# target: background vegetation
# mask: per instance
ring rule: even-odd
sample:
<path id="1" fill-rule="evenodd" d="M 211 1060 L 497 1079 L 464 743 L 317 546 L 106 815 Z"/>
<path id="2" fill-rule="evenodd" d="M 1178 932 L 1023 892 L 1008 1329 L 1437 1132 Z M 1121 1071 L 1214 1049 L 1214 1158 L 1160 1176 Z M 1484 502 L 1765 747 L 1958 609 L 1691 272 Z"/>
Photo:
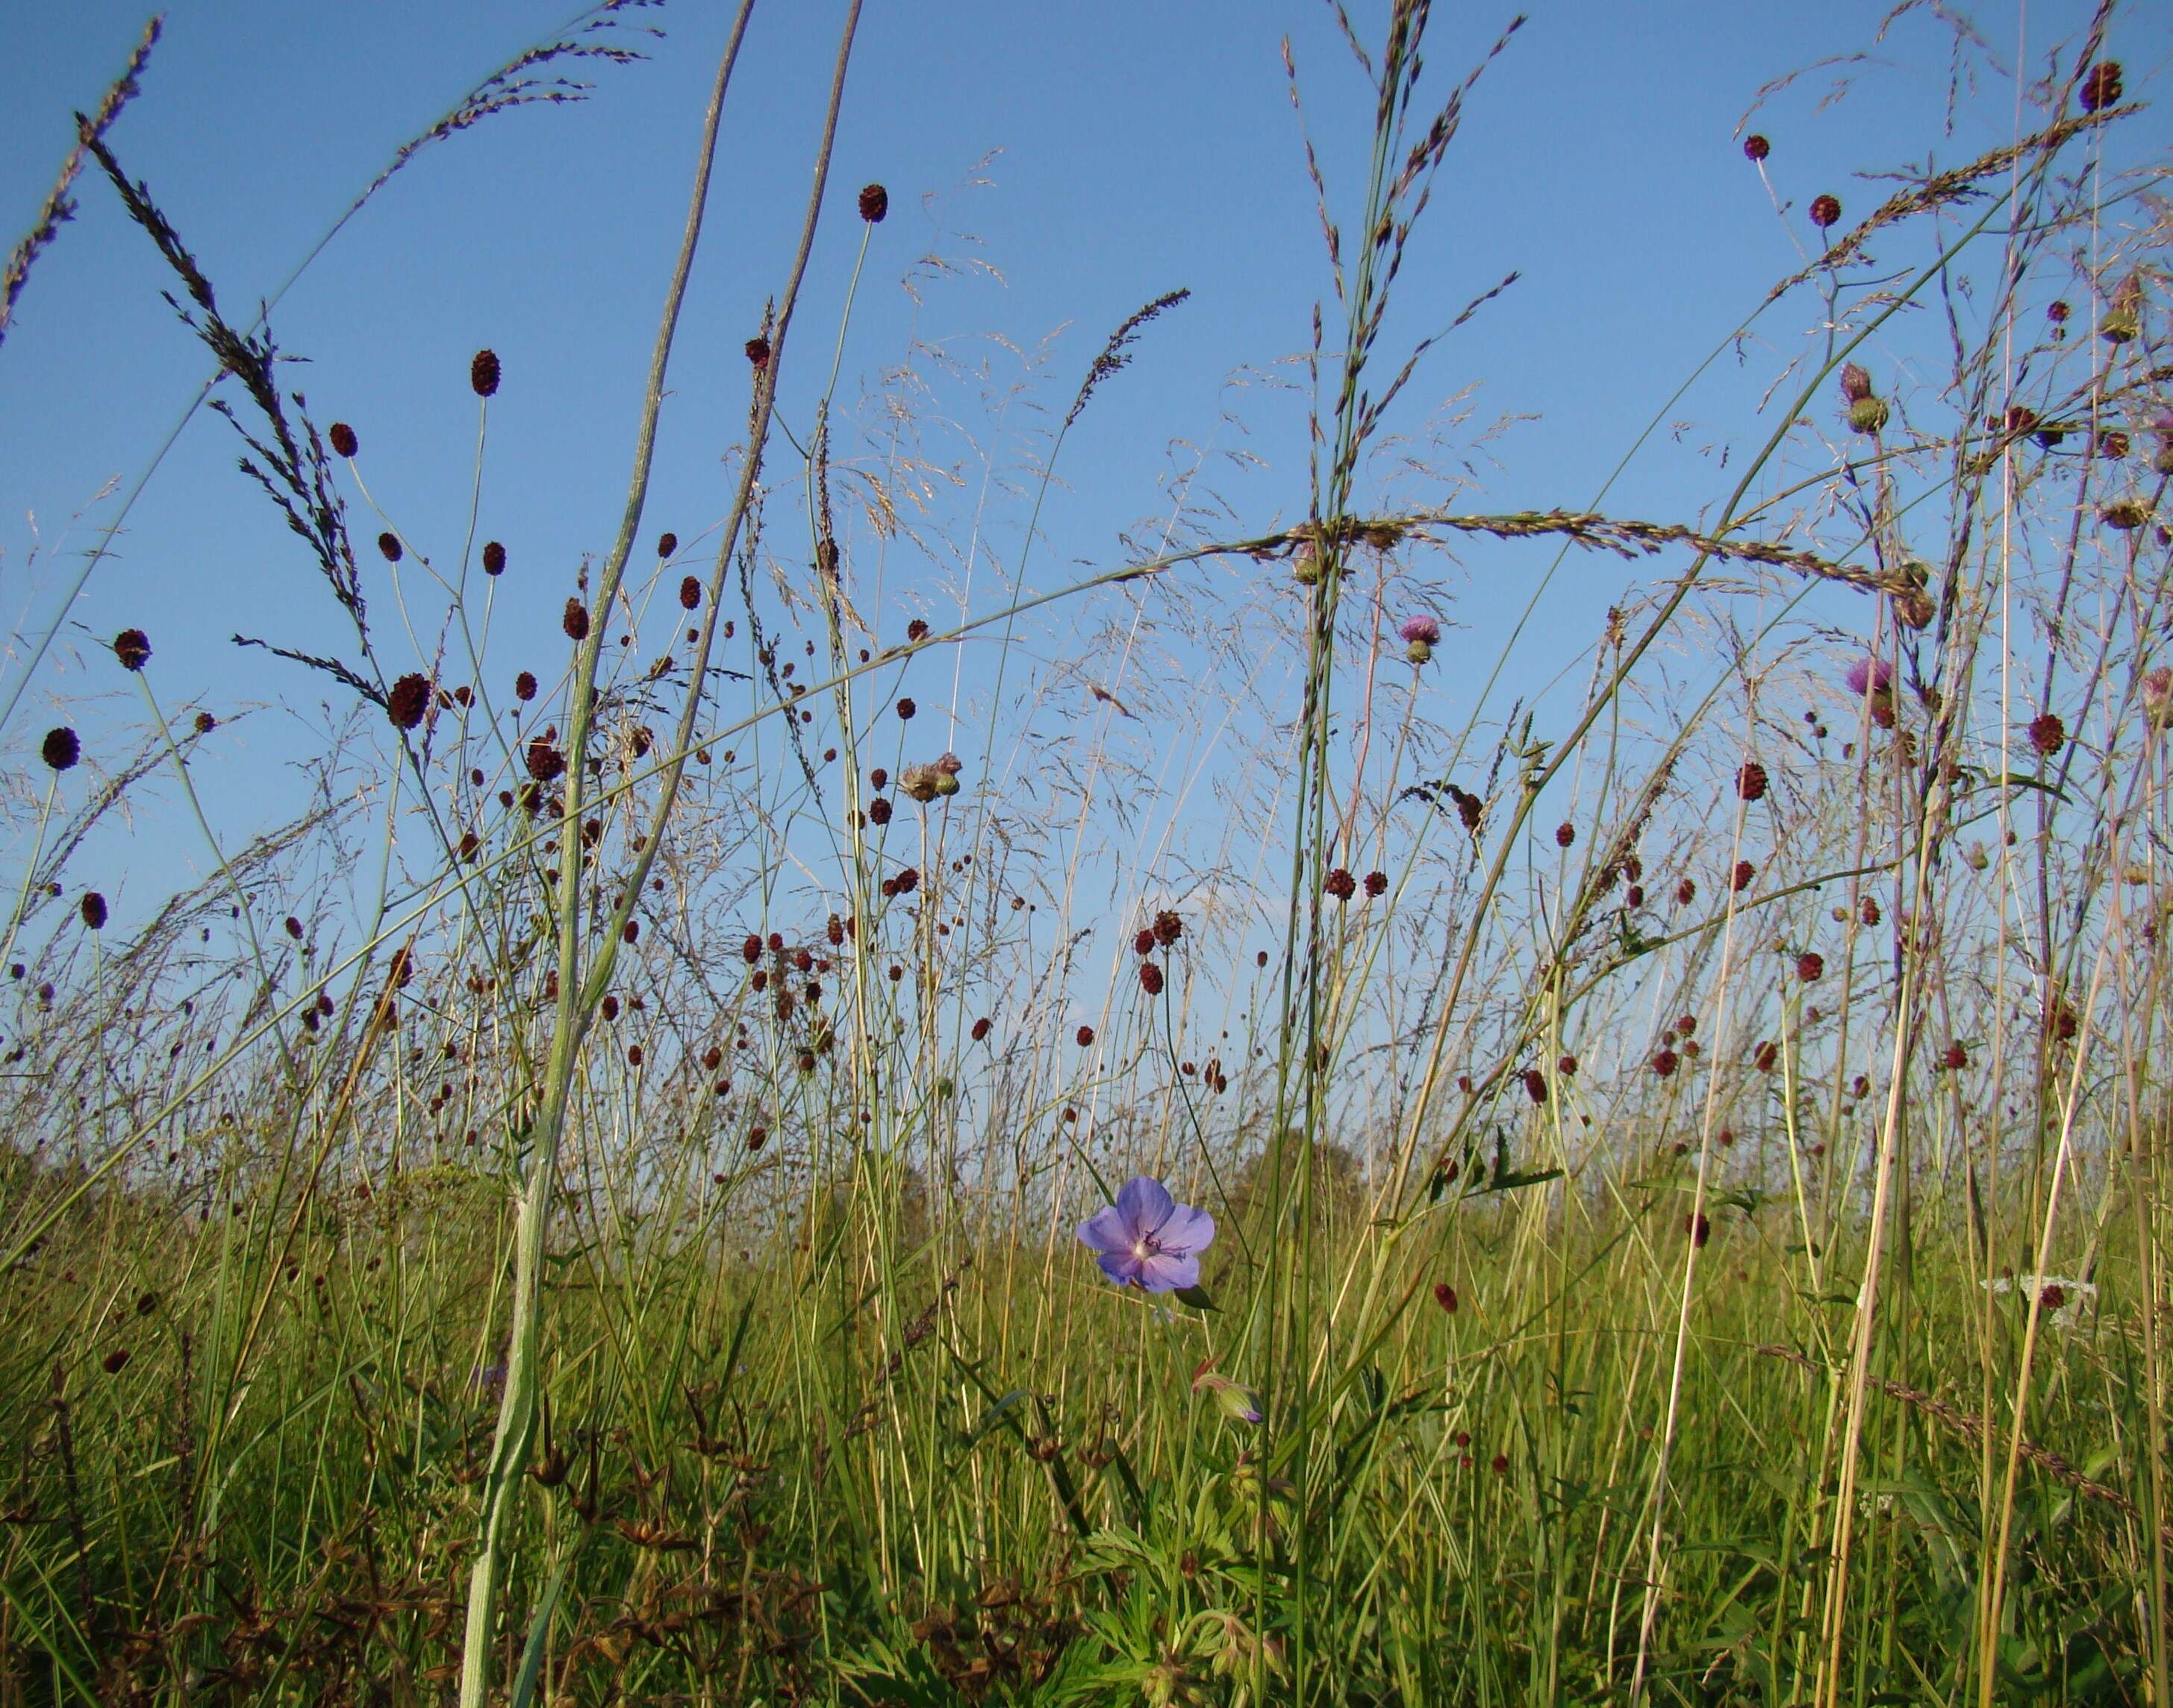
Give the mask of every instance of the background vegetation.
<path id="1" fill-rule="evenodd" d="M 0 1334 L 0 1696 L 8 1700 L 1350 1703 L 2167 1701 L 2165 1102 L 2170 407 L 2162 156 L 2116 170 L 2106 150 L 2143 112 L 2110 47 L 2111 9 L 2020 81 L 1956 74 L 1953 96 L 2015 111 L 2010 143 L 1955 166 L 1898 172 L 1879 206 L 1773 191 L 1805 256 L 1714 352 L 1770 370 L 1750 439 L 1696 518 L 1483 508 L 1471 471 L 1491 428 L 1409 402 L 1494 294 L 1400 343 L 1389 304 L 1466 107 L 1517 74 L 1514 32 L 1459 82 L 1421 64 L 1430 7 L 1398 0 L 1345 27 L 1375 116 L 1371 159 L 1318 170 L 1328 288 L 1297 374 L 1316 424 L 1304 493 L 1279 517 L 1234 520 L 1180 481 L 1155 536 L 1048 591 L 1027 574 L 1069 429 L 1188 312 L 1182 291 L 1146 304 L 1048 407 L 1047 439 L 979 500 L 1019 544 L 984 580 L 928 518 L 945 481 L 925 349 L 854 397 L 838 383 L 854 328 L 795 316 L 819 215 L 880 242 L 888 196 L 829 175 L 858 8 L 849 5 L 800 244 L 745 352 L 746 419 L 713 525 L 682 540 L 647 515 L 647 474 L 741 31 L 721 61 L 620 525 L 563 588 L 556 654 L 516 660 L 491 634 L 508 563 L 483 498 L 492 412 L 516 406 L 523 375 L 475 356 L 477 504 L 461 537 L 413 538 L 369 488 L 373 424 L 334 419 L 295 388 L 269 323 L 226 304 L 121 147 L 131 75 L 84 127 L 79 192 L 116 195 L 170 271 L 175 312 L 218 365 L 206 393 L 341 627 L 332 650 L 251 635 L 337 707 L 299 816 L 224 826 L 198 809 L 189 766 L 218 718 L 160 702 L 157 623 L 118 633 L 102 668 L 141 698 L 132 742 L 15 719 Z M 1595 558 L 1631 574 L 1574 680 L 1520 684 L 1511 634 L 1459 630 L 1455 578 L 1477 548 L 1528 574 L 1542 626 L 1556 575 Z M 1072 1229 L 1140 1172 L 1218 1218 L 1200 1290 L 1154 1297 L 1109 1286 Z M 78 867 L 98 832 L 155 787 L 180 801 L 216 876 L 124 920 Z M 629 51 L 611 4 L 478 88 L 422 147 Z M 806 410 L 778 401 L 792 367 L 828 374 Z M 1814 336 L 1777 357 L 1756 330 L 1791 315 Z"/>

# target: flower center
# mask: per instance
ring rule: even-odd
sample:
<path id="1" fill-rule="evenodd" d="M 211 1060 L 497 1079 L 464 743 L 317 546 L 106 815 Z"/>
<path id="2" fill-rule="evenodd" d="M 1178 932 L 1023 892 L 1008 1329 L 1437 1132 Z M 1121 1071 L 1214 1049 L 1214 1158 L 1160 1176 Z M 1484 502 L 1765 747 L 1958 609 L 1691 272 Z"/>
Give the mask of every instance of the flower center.
<path id="1" fill-rule="evenodd" d="M 1133 1248 L 1132 1254 L 1135 1258 L 1143 1259 L 1151 1255 L 1153 1248 L 1148 1240 L 1143 1237 L 1136 1241 Z"/>

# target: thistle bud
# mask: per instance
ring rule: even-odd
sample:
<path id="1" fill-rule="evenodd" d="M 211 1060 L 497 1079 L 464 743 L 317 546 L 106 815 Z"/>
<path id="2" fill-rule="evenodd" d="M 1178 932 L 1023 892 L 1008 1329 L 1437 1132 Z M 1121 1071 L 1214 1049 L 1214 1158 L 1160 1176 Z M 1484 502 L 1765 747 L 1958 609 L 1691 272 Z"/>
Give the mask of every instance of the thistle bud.
<path id="1" fill-rule="evenodd" d="M 1885 401 L 1874 396 L 1867 396 L 1851 403 L 1847 415 L 1852 431 L 1865 434 L 1875 434 L 1882 431 L 1890 418 L 1890 408 Z"/>

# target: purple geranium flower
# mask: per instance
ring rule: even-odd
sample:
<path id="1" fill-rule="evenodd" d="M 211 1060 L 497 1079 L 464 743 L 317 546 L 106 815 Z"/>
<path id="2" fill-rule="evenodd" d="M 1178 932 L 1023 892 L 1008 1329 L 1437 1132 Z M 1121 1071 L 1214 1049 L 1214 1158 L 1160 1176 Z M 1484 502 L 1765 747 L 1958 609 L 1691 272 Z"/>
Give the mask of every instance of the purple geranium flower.
<path id="1" fill-rule="evenodd" d="M 1078 1226 L 1079 1239 L 1097 1253 L 1097 1262 L 1104 1274 L 1120 1285 L 1135 1285 L 1149 1292 L 1170 1292 L 1197 1286 L 1200 1280 L 1199 1254 L 1211 1246 L 1216 1234 L 1213 1217 L 1201 1209 L 1178 1204 L 1159 1181 L 1140 1175 L 1128 1181 L 1118 1193 L 1115 1204 Z"/>
<path id="2" fill-rule="evenodd" d="M 1891 688 L 1892 669 L 1885 660 L 1866 655 L 1855 659 L 1849 666 L 1843 680 L 1851 695 L 1861 698 L 1868 692 L 1882 693 Z"/>
<path id="3" fill-rule="evenodd" d="M 1399 635 L 1406 642 L 1423 642 L 1430 645 L 1439 640 L 1441 633 L 1439 622 L 1430 615 L 1418 614 L 1405 618 L 1399 626 Z"/>

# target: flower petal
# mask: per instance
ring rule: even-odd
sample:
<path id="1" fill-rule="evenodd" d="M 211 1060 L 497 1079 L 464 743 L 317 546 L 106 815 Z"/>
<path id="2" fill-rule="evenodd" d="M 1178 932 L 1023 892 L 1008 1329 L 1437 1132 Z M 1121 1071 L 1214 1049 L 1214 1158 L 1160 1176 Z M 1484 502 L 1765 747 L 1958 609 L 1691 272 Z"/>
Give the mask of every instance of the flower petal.
<path id="1" fill-rule="evenodd" d="M 1137 1238 L 1146 1238 L 1155 1234 L 1176 1209 L 1174 1200 L 1161 1183 L 1143 1174 L 1128 1180 L 1117 1194 L 1116 1205 Z"/>
<path id="2" fill-rule="evenodd" d="M 1158 1231 L 1156 1242 L 1162 1251 L 1175 1255 L 1196 1254 L 1212 1245 L 1217 1231 L 1213 1216 L 1203 1209 L 1179 1204 Z"/>
<path id="3" fill-rule="evenodd" d="M 1159 1251 L 1137 1262 L 1136 1283 L 1146 1291 L 1158 1293 L 1182 1290 L 1200 1285 L 1200 1265 L 1197 1257 Z"/>
<path id="4" fill-rule="evenodd" d="M 1092 1248 L 1104 1253 L 1129 1253 L 1137 1241 L 1120 1210 L 1108 1206 L 1078 1226 L 1077 1233 L 1079 1239 Z"/>

